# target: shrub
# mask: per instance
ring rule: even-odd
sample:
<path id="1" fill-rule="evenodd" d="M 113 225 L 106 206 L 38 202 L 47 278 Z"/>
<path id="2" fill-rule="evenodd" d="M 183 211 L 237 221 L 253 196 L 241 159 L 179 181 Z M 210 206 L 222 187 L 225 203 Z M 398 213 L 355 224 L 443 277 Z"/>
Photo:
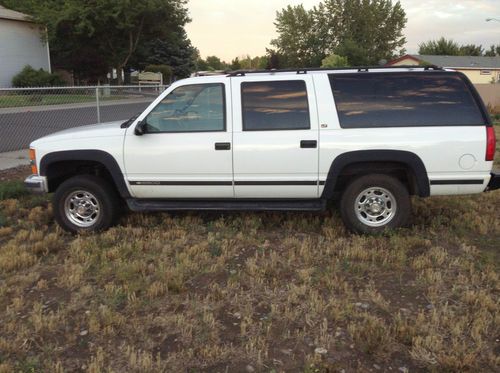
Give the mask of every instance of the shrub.
<path id="1" fill-rule="evenodd" d="M 42 69 L 37 70 L 28 65 L 23 68 L 23 70 L 13 77 L 12 81 L 13 87 L 41 87 L 64 86 L 65 84 L 64 80 L 57 74 L 55 73 L 50 73 Z"/>
<path id="2" fill-rule="evenodd" d="M 349 66 L 348 59 L 345 57 L 334 54 L 332 54 L 323 59 L 321 67 L 328 68 L 341 67 L 345 67 Z"/>
<path id="3" fill-rule="evenodd" d="M 494 106 L 490 103 L 488 103 L 487 106 L 487 110 L 489 113 L 491 118 L 495 124 L 500 124 L 497 122 L 500 122 L 500 106 Z"/>
<path id="4" fill-rule="evenodd" d="M 145 71 L 149 72 L 162 73 L 163 79 L 163 83 L 165 84 L 170 83 L 173 72 L 171 67 L 167 65 L 149 65 L 145 67 Z"/>

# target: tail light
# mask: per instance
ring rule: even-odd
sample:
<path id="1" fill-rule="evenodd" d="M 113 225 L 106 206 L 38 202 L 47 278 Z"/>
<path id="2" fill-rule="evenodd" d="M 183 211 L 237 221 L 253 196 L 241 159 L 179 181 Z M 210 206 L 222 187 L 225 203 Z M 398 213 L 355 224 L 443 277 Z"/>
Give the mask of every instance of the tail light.
<path id="1" fill-rule="evenodd" d="M 31 170 L 32 174 L 38 174 L 37 166 L 36 161 L 36 156 L 35 149 L 30 148 L 29 150 L 29 154 L 30 160 Z"/>
<path id="2" fill-rule="evenodd" d="M 487 132 L 486 161 L 493 161 L 494 159 L 496 147 L 496 142 L 495 131 L 492 125 L 488 127 L 486 127 Z"/>

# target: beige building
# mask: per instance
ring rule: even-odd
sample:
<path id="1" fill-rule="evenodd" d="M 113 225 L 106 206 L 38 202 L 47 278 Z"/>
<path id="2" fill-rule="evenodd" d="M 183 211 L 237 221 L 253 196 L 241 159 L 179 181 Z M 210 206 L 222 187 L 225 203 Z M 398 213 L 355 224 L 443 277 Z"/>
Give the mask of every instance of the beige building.
<path id="1" fill-rule="evenodd" d="M 475 56 L 450 56 L 428 55 L 406 55 L 386 63 L 389 66 L 400 66 L 426 64 L 430 64 L 445 68 L 450 68 L 461 72 L 468 76 L 473 84 L 479 84 L 500 83 L 500 56 L 493 57 Z"/>
<path id="2" fill-rule="evenodd" d="M 11 87 L 11 82 L 13 77 L 22 70 L 24 66 L 29 65 L 36 69 L 43 69 L 50 72 L 51 68 L 48 42 L 44 40 L 45 28 L 31 21 L 28 15 L 8 9 L 4 7 L 0 6 L 0 87 Z"/>

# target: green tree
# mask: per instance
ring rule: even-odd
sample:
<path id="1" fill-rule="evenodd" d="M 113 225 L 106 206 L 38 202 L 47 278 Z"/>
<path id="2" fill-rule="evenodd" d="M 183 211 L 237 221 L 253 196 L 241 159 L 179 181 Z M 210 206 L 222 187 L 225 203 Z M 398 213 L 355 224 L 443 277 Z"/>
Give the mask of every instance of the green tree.
<path id="1" fill-rule="evenodd" d="M 462 56 L 491 56 L 500 55 L 500 45 L 496 46 L 492 45 L 488 51 L 485 51 L 482 45 L 470 44 L 461 45 L 453 40 L 442 37 L 437 40 L 432 40 L 419 44 L 419 54 L 426 55 L 439 55 Z"/>
<path id="2" fill-rule="evenodd" d="M 279 54 L 276 50 L 266 48 L 266 56 L 267 62 L 265 68 L 268 69 L 279 69 L 283 67 L 283 60 L 284 60 L 283 56 Z"/>
<path id="3" fill-rule="evenodd" d="M 284 63 L 290 67 L 320 66 L 322 61 L 327 55 L 334 54 L 345 56 L 352 65 L 369 65 L 376 64 L 383 59 L 388 60 L 404 52 L 403 47 L 406 41 L 403 35 L 403 30 L 406 24 L 406 15 L 399 1 L 394 4 L 391 0 L 326 0 L 310 10 L 306 10 L 303 6 L 288 7 L 277 13 L 276 26 L 279 37 L 270 43 L 276 47 L 278 53 L 286 56 Z"/>
<path id="4" fill-rule="evenodd" d="M 460 55 L 467 56 L 483 56 L 484 50 L 484 48 L 480 45 L 470 44 L 466 44 L 468 45 L 464 45 L 460 46 Z"/>
<path id="5" fill-rule="evenodd" d="M 195 69 L 196 60 L 194 56 L 195 48 L 193 47 L 184 30 L 180 30 L 179 32 L 170 34 L 163 39 L 158 38 L 147 43 L 137 51 L 136 56 L 128 63 L 132 67 L 142 70 L 144 66 L 149 64 L 158 65 L 169 65 L 172 69 L 172 75 L 176 78 L 187 78 Z"/>
<path id="6" fill-rule="evenodd" d="M 206 71 L 210 70 L 210 68 L 208 64 L 204 59 L 200 58 L 199 57 L 196 61 L 196 71 Z"/>
<path id="7" fill-rule="evenodd" d="M 226 63 L 222 61 L 219 57 L 215 56 L 207 56 L 206 61 L 206 62 L 208 66 L 208 70 L 222 70 L 226 69 L 227 65 Z"/>
<path id="8" fill-rule="evenodd" d="M 344 67 L 349 66 L 349 64 L 347 58 L 345 57 L 334 54 L 331 54 L 323 59 L 322 62 L 321 67 L 327 68 L 336 67 Z"/>
<path id="9" fill-rule="evenodd" d="M 187 14 L 186 0 L 144 0 L 140 1 L 120 0 L 1 0 L 2 4 L 9 8 L 31 14 L 36 21 L 47 26 L 54 63 L 73 70 L 85 70 L 87 64 L 93 61 L 99 61 L 98 65 L 108 70 L 113 67 L 120 71 L 126 67 L 141 46 L 156 39 L 165 40 L 174 40 L 172 34 L 184 32 L 184 24 L 190 21 Z M 121 74 L 118 74 L 118 83 L 121 83 Z"/>
<path id="10" fill-rule="evenodd" d="M 419 49 L 418 53 L 421 55 L 444 55 L 457 56 L 461 54 L 459 44 L 452 40 L 444 39 L 446 38 L 442 37 L 437 40 L 432 40 L 419 44 Z"/>
<path id="11" fill-rule="evenodd" d="M 382 60 L 389 60 L 404 53 L 404 46 L 406 42 L 403 31 L 407 21 L 405 12 L 398 0 L 395 4 L 390 0 L 327 0 L 314 9 L 318 24 L 317 29 L 320 34 L 325 35 L 325 49 L 328 55 L 333 53 L 347 57 L 351 65 L 376 65 Z"/>
<path id="12" fill-rule="evenodd" d="M 249 70 L 264 69 L 267 67 L 268 61 L 268 57 L 266 56 L 260 56 L 252 57 L 249 55 L 245 56 L 247 57 L 242 58 L 239 60 L 241 67 L 241 69 Z"/>
<path id="13" fill-rule="evenodd" d="M 289 67 L 319 66 L 322 60 L 325 56 L 324 46 L 316 32 L 316 22 L 315 13 L 310 10 L 306 10 L 303 5 L 293 6 L 289 6 L 277 12 L 275 24 L 278 35 L 276 39 L 272 40 L 271 43 L 281 55 L 285 56 L 285 64 Z"/>
<path id="14" fill-rule="evenodd" d="M 241 68 L 241 64 L 238 57 L 236 57 L 236 58 L 232 60 L 230 65 L 230 69 L 234 71 L 242 69 Z"/>
<path id="15" fill-rule="evenodd" d="M 496 56 L 500 56 L 500 44 L 496 46 L 495 45 L 491 45 L 489 50 L 485 52 L 485 56 L 493 57 Z"/>

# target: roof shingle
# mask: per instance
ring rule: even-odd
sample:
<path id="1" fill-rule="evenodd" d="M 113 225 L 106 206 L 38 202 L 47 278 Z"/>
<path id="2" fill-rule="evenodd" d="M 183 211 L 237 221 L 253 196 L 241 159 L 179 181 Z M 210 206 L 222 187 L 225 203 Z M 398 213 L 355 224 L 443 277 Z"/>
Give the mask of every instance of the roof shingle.
<path id="1" fill-rule="evenodd" d="M 413 57 L 425 62 L 442 67 L 449 68 L 500 68 L 500 56 L 491 57 L 481 56 L 453 56 L 431 55 L 410 55 Z"/>

